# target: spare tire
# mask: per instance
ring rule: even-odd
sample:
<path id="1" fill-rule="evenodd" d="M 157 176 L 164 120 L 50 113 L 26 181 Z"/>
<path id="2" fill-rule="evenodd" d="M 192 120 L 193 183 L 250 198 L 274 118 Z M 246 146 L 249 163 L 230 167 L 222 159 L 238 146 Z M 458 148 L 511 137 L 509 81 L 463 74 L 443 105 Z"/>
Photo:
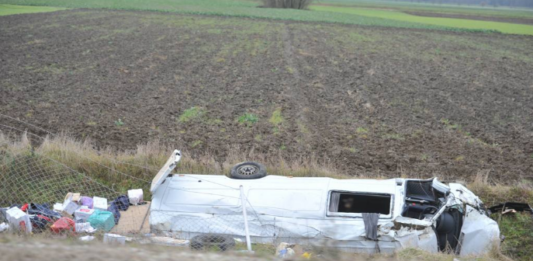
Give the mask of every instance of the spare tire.
<path id="1" fill-rule="evenodd" d="M 241 162 L 243 163 L 236 164 L 231 170 L 230 174 L 230 178 L 237 179 L 256 179 L 265 177 L 267 174 L 266 169 L 262 164 L 255 162 Z"/>
<path id="2" fill-rule="evenodd" d="M 235 241 L 233 237 L 225 235 L 213 234 L 203 234 L 193 237 L 190 241 L 190 245 L 191 249 L 196 250 L 202 250 L 215 249 L 221 251 L 225 251 L 231 249 L 235 247 Z"/>

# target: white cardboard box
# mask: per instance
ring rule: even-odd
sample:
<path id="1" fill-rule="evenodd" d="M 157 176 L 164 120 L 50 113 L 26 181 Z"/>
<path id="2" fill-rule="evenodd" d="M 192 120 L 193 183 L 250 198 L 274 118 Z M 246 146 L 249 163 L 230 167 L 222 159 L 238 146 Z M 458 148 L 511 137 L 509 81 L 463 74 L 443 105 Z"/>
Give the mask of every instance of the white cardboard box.
<path id="1" fill-rule="evenodd" d="M 11 226 L 17 230 L 21 230 L 26 232 L 27 233 L 31 233 L 32 231 L 32 226 L 30 220 L 29 215 L 28 215 L 17 207 L 9 208 L 6 212 L 6 216 L 7 220 Z"/>
<path id="2" fill-rule="evenodd" d="M 97 196 L 93 197 L 93 209 L 97 209 L 106 211 L 108 209 L 108 205 L 107 200 L 106 198 L 96 197 Z"/>
<path id="3" fill-rule="evenodd" d="M 141 189 L 134 189 L 132 190 L 128 190 L 128 196 L 130 204 L 134 205 L 138 205 L 139 203 L 143 202 L 143 190 Z"/>

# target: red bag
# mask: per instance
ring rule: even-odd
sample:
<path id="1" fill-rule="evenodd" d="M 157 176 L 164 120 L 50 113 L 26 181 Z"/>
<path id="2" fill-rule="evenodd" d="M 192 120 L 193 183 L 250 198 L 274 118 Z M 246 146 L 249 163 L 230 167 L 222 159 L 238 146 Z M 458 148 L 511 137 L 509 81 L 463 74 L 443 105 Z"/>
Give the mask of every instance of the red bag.
<path id="1" fill-rule="evenodd" d="M 56 233 L 60 233 L 66 231 L 70 231 L 75 232 L 75 222 L 71 219 L 66 217 L 62 217 L 55 221 L 54 223 L 51 227 L 52 232 Z"/>

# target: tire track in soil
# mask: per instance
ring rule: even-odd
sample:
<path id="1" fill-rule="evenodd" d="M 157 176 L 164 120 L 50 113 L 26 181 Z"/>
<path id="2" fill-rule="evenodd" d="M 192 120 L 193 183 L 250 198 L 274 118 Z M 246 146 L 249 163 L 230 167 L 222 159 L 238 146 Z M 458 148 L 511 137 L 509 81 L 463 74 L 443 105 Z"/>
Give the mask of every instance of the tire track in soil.
<path id="1" fill-rule="evenodd" d="M 289 30 L 287 24 L 284 24 L 282 32 L 283 50 L 283 57 L 287 64 L 292 70 L 293 79 L 288 82 L 289 86 L 288 90 L 290 95 L 290 98 L 295 106 L 295 112 L 296 118 L 310 131 L 308 132 L 301 131 L 297 123 L 295 128 L 298 130 L 298 134 L 303 136 L 304 142 L 310 149 L 315 148 L 316 139 L 313 139 L 312 134 L 316 133 L 317 127 L 309 118 L 306 114 L 306 110 L 318 112 L 307 107 L 312 104 L 304 91 L 305 90 L 304 81 L 299 70 L 299 64 L 295 61 L 294 54 L 293 36 Z"/>

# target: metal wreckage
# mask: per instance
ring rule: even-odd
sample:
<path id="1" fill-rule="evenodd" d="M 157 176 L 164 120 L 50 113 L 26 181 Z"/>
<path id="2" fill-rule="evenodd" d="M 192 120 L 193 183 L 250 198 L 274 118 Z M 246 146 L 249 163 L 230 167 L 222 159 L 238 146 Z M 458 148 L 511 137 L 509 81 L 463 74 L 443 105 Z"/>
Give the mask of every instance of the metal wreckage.
<path id="1" fill-rule="evenodd" d="M 435 179 L 407 179 L 401 178 L 382 180 L 360 179 L 337 179 L 322 177 L 292 177 L 267 175 L 263 165 L 253 162 L 245 162 L 234 166 L 229 177 L 222 175 L 197 175 L 171 174 L 182 156 L 177 149 L 154 179 L 151 186 L 152 197 L 150 224 L 153 231 L 172 232 L 176 238 L 188 239 L 207 234 L 222 234 L 245 239 L 254 243 L 269 243 L 286 242 L 296 244 L 325 245 L 352 252 L 377 253 L 390 253 L 407 248 L 416 248 L 431 252 L 445 251 L 459 255 L 482 255 L 501 243 L 498 223 L 491 219 L 481 200 L 465 186 L 455 183 L 444 184 Z"/>

